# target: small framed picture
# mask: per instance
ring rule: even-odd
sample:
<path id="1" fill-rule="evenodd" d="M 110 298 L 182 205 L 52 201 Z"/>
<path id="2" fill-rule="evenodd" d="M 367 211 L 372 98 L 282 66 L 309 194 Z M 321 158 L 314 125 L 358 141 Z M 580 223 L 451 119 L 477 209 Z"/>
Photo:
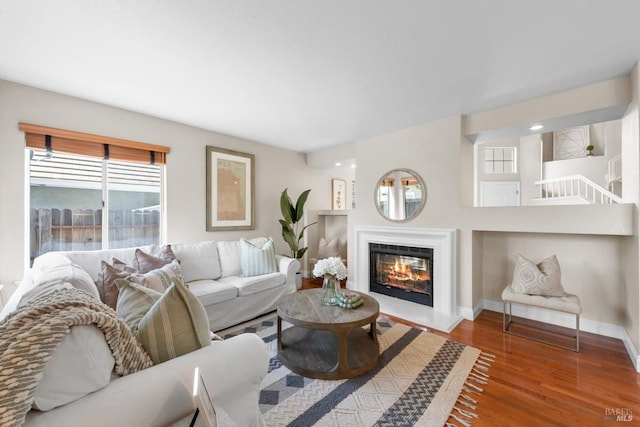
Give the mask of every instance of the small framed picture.
<path id="1" fill-rule="evenodd" d="M 332 210 L 346 210 L 346 181 L 341 179 L 332 179 Z"/>

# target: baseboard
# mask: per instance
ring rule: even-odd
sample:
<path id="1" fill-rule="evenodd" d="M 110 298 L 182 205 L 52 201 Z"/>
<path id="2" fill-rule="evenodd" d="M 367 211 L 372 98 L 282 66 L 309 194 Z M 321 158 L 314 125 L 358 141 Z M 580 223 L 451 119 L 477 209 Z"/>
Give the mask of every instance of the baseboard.
<path id="1" fill-rule="evenodd" d="M 472 321 L 476 319 L 478 315 L 482 312 L 483 308 L 483 304 L 482 302 L 473 307 L 473 309 L 466 307 L 462 307 L 458 306 L 457 308 L 458 314 L 467 320 L 471 320 Z"/>
<path id="2" fill-rule="evenodd" d="M 633 365 L 636 371 L 640 373 L 640 356 L 631 339 L 626 329 L 619 325 L 596 321 L 580 317 L 580 330 L 608 337 L 619 339 L 623 342 Z M 575 328 L 575 315 L 568 314 L 527 306 L 512 304 L 512 314 L 515 316 L 569 328 Z M 502 313 L 503 311 L 503 301 L 483 300 L 482 307 L 487 310 Z"/>

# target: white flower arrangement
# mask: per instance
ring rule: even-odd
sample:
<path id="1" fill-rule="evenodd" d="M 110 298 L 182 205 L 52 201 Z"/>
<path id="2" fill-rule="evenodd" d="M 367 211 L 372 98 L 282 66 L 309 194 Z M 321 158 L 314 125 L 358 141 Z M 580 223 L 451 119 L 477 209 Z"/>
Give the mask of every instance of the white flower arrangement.
<path id="1" fill-rule="evenodd" d="M 322 277 L 326 275 L 330 275 L 339 280 L 344 280 L 347 276 L 347 269 L 340 257 L 328 257 L 330 258 L 320 259 L 315 265 L 313 272 L 314 277 Z"/>

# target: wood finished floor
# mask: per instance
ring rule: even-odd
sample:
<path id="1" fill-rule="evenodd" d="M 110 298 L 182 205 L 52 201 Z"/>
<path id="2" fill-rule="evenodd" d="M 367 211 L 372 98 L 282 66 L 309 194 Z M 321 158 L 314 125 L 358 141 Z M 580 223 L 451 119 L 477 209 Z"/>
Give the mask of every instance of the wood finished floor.
<path id="1" fill-rule="evenodd" d="M 478 396 L 477 419 L 473 421 L 473 427 L 517 426 L 640 426 L 640 374 L 636 373 L 622 341 L 589 333 L 581 332 L 580 353 L 502 333 L 502 314 L 485 310 L 473 322 L 465 320 L 449 334 L 433 331 L 438 334 L 465 344 L 473 346 L 497 356 L 489 372 L 491 377 L 482 394 Z M 629 421 L 616 421 L 616 416 L 609 414 L 611 410 L 620 410 L 633 418 Z M 320 283 L 316 280 L 303 279 L 303 289 L 317 287 Z M 412 325 L 395 317 L 391 319 Z"/>

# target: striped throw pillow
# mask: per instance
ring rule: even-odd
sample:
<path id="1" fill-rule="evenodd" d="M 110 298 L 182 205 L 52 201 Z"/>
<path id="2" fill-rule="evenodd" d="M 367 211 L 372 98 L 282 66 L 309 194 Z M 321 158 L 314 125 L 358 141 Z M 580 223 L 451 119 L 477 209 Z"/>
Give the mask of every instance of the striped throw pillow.
<path id="1" fill-rule="evenodd" d="M 261 247 L 243 238 L 240 241 L 241 251 L 240 256 L 241 266 L 241 275 L 247 277 L 272 273 L 276 272 L 277 267 L 276 266 L 275 249 L 273 240 L 270 237 Z"/>
<path id="2" fill-rule="evenodd" d="M 154 304 L 162 297 L 162 293 L 138 283 L 132 282 L 126 279 L 116 279 L 114 284 L 118 287 L 119 293 L 116 308 L 116 312 L 124 321 L 135 334 L 137 331 L 139 322 Z"/>
<path id="3" fill-rule="evenodd" d="M 157 364 L 210 345 L 211 341 L 208 318 L 205 309 L 202 304 L 187 288 L 180 280 L 173 278 L 173 283 L 169 288 L 142 318 L 138 324 L 137 337 L 155 364 Z"/>

